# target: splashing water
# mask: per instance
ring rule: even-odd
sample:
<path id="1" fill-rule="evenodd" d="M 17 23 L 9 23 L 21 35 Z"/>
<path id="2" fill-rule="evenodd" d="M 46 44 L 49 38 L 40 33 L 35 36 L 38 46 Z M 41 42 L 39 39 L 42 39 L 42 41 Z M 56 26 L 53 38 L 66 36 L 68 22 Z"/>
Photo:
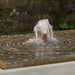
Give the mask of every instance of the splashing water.
<path id="1" fill-rule="evenodd" d="M 54 33 L 53 30 L 53 26 L 49 23 L 48 19 L 43 19 L 39 21 L 38 22 L 36 26 L 35 24 L 34 31 L 35 35 L 31 40 L 31 38 L 24 43 L 28 43 L 41 44 L 52 43 L 56 44 L 58 42 L 56 38 L 53 37 Z"/>

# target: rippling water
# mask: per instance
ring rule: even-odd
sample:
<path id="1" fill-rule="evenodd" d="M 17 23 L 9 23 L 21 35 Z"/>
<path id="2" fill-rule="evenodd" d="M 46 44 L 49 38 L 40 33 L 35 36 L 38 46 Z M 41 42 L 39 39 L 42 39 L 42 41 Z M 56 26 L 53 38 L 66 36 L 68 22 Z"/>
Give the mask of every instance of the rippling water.
<path id="1" fill-rule="evenodd" d="M 1 36 L 0 39 L 0 60 L 2 60 L 8 64 L 12 64 L 23 63 L 21 62 L 25 63 L 30 62 L 35 62 L 37 59 L 37 61 L 44 60 L 49 60 L 60 57 L 60 58 L 65 57 L 63 58 L 68 57 L 74 57 L 75 55 L 75 31 L 73 30 L 69 30 L 71 31 L 57 31 L 55 32 L 55 36 L 59 41 L 59 43 L 55 44 L 38 45 L 34 44 L 23 44 L 23 42 L 25 42 L 28 38 L 32 37 L 33 34 L 26 34 L 14 35 L 8 36 L 4 35 L 6 36 Z"/>

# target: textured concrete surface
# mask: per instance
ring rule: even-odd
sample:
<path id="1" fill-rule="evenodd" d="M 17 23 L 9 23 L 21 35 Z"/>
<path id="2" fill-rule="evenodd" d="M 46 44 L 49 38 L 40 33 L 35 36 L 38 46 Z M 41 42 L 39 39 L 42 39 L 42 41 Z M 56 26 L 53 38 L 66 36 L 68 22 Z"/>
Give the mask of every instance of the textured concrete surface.
<path id="1" fill-rule="evenodd" d="M 0 68 L 0 72 L 4 70 Z"/>
<path id="2" fill-rule="evenodd" d="M 19 68 L 14 69 L 4 70 L 0 71 L 0 75 L 75 75 L 75 61 L 70 62 L 61 63 L 53 64 L 43 65 L 31 67 Z"/>

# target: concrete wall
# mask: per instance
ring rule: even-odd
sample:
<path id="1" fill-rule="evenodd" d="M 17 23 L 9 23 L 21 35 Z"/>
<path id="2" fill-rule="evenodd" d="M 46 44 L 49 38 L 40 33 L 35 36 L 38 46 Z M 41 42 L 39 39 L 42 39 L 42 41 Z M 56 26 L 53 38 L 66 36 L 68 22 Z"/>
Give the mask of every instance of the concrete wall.
<path id="1" fill-rule="evenodd" d="M 75 61 L 71 62 L 67 62 L 63 63 L 53 64 L 44 65 L 29 67 L 21 68 L 6 70 L 0 70 L 0 75 L 75 75 Z"/>

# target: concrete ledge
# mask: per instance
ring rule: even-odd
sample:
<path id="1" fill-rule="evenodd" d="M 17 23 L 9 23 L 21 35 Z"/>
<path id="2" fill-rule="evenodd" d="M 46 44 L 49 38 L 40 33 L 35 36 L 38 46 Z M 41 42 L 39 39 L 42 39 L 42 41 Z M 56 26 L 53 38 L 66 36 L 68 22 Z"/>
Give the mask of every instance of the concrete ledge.
<path id="1" fill-rule="evenodd" d="M 75 75 L 75 61 L 71 61 L 73 62 L 68 62 L 53 64 L 44 65 L 29 67 L 19 68 L 6 70 L 2 70 L 0 71 L 0 75 Z"/>
<path id="2" fill-rule="evenodd" d="M 0 68 L 0 72 L 4 70 Z"/>

